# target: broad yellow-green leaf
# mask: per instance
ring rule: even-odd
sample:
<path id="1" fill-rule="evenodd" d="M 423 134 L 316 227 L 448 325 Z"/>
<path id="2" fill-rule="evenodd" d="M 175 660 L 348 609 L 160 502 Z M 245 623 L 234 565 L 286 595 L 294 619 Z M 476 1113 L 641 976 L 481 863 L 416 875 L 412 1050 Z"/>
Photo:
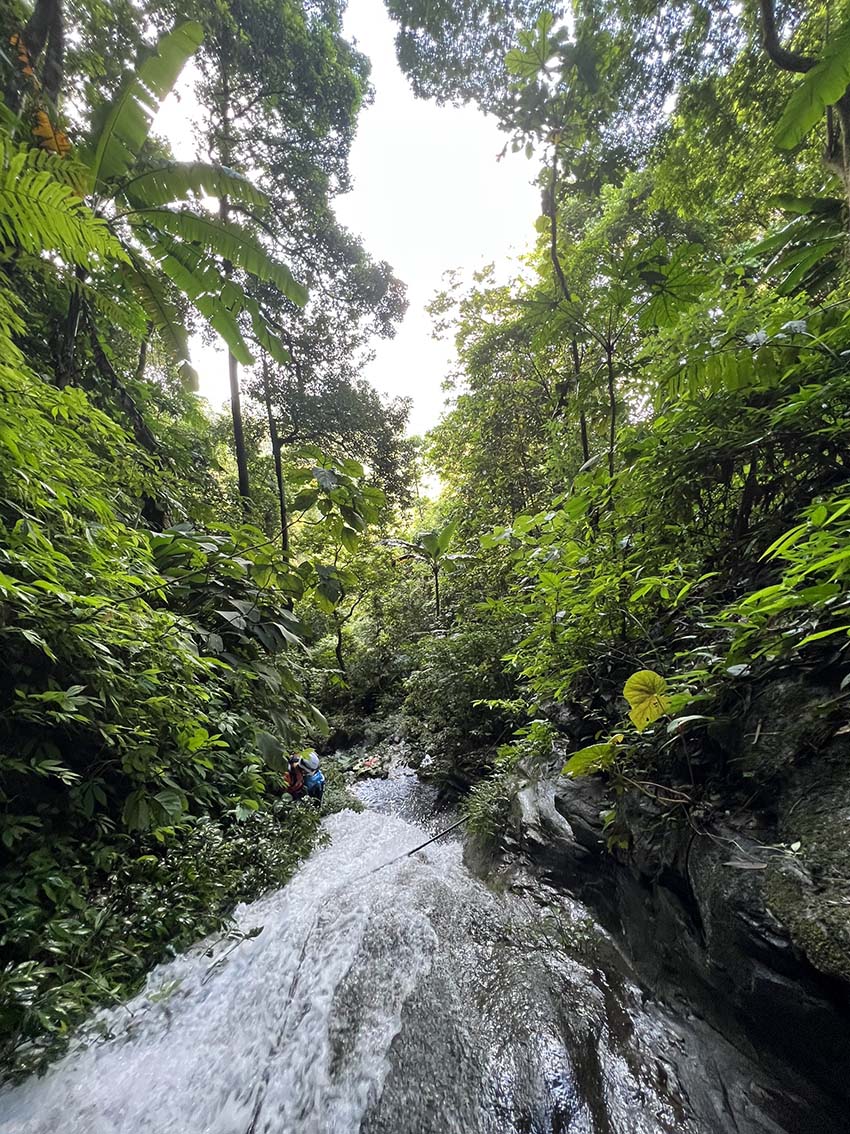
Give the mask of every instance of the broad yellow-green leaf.
<path id="1" fill-rule="evenodd" d="M 850 84 L 850 23 L 845 23 L 827 46 L 821 61 L 805 75 L 790 98 L 775 131 L 776 144 L 781 148 L 790 149 L 797 145 L 822 118 L 828 106 L 833 105 L 839 101 Z"/>
<path id="2" fill-rule="evenodd" d="M 616 754 L 616 744 L 611 741 L 591 745 L 580 750 L 572 755 L 562 768 L 562 774 L 572 778 L 583 776 L 608 767 L 613 761 Z"/>
<path id="3" fill-rule="evenodd" d="M 667 684 L 664 678 L 652 670 L 643 670 L 635 673 L 626 682 L 623 693 L 630 706 L 629 716 L 639 732 L 669 711 L 670 699 L 666 694 Z"/>

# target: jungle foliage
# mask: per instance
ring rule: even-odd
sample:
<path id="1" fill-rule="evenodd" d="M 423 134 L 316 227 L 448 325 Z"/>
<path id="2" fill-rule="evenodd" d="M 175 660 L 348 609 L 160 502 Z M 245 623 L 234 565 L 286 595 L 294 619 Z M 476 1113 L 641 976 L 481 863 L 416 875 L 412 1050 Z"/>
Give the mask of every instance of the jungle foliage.
<path id="1" fill-rule="evenodd" d="M 0 1061 L 4 1070 L 39 1068 L 94 1006 L 123 1000 L 156 962 L 224 924 L 233 905 L 283 883 L 318 836 L 318 813 L 282 799 L 279 784 L 287 750 L 322 739 L 328 724 L 308 690 L 317 683 L 309 620 L 332 615 L 357 580 L 345 562 L 388 508 L 379 481 L 404 494 L 406 406 L 388 404 L 359 376 L 351 353 L 322 359 L 322 381 L 347 400 L 348 412 L 324 429 L 313 423 L 275 448 L 287 404 L 281 371 L 309 372 L 316 327 L 335 314 L 351 352 L 364 354 L 371 334 L 390 334 L 402 309 L 399 284 L 329 217 L 329 195 L 345 186 L 348 149 L 368 70 L 365 59 L 341 42 L 337 16 L 329 7 L 325 26 L 299 7 L 219 5 L 200 22 L 158 8 L 143 36 L 132 6 L 102 12 L 40 0 L 31 12 L 4 5 L 4 101 L 0 118 L 0 730 Z M 300 59 L 300 104 L 280 103 L 327 174 L 302 210 L 300 236 L 315 230 L 315 257 L 302 242 L 296 267 L 320 294 L 311 300 L 285 264 L 286 250 L 271 240 L 271 213 L 284 201 L 295 219 L 310 167 L 286 168 L 253 152 L 251 175 L 214 161 L 175 162 L 150 128 L 187 61 L 200 51 L 207 79 L 218 20 L 239 39 L 302 27 L 303 37 L 290 39 L 290 62 Z M 249 405 L 240 441 L 194 400 L 188 338 L 204 321 L 242 364 L 266 371 L 270 405 Z M 117 26 L 138 54 L 135 66 L 116 72 L 106 41 Z M 265 124 L 268 152 L 289 146 L 293 132 L 268 115 Z M 247 512 L 237 471 L 239 457 L 252 469 L 253 493 Z M 252 69 L 255 64 L 235 53 L 227 64 Z M 323 307 L 322 280 L 335 298 Z"/>
<path id="2" fill-rule="evenodd" d="M 159 958 L 221 924 L 231 904 L 283 881 L 317 836 L 317 814 L 282 802 L 276 790 L 283 753 L 308 741 L 332 747 L 401 733 L 418 746 L 432 775 L 470 792 L 470 823 L 482 836 L 498 835 L 520 779 L 543 772 L 606 776 L 616 799 L 637 791 L 673 822 L 692 822 L 732 799 L 756 809 L 773 772 L 740 768 L 731 739 L 755 685 L 772 675 L 817 676 L 835 693 L 826 726 L 844 732 L 850 634 L 850 307 L 847 265 L 848 7 L 576 0 L 569 13 L 533 3 L 388 3 L 399 22 L 399 60 L 420 93 L 486 107 L 538 177 L 542 209 L 517 278 L 452 276 L 432 304 L 436 333 L 453 335 L 459 364 L 447 378 L 451 407 L 422 444 L 404 437 L 407 404 L 383 400 L 360 376 L 374 337 L 390 335 L 405 308 L 403 286 L 333 219 L 332 198 L 348 186 L 348 156 L 359 109 L 369 100 L 368 63 L 342 36 L 339 4 L 150 5 L 142 28 L 131 5 L 3 4 L 9 36 L 0 134 L 0 862 L 2 1056 L 6 1066 L 39 1066 L 92 1006 L 121 999 Z M 207 162 L 177 163 L 150 130 L 157 107 L 190 57 L 196 61 Z M 233 422 L 204 412 L 189 391 L 188 335 L 203 326 L 229 346 Z M 627 840 L 615 806 L 605 819 L 612 848 Z M 126 70 L 109 47 L 113 40 L 138 62 Z M 422 493 L 429 472 L 440 477 L 436 500 Z"/>
<path id="3" fill-rule="evenodd" d="M 443 485 L 434 527 L 452 520 L 461 561 L 442 589 L 442 616 L 407 630 L 396 696 L 407 703 L 407 730 L 424 744 L 449 782 L 487 777 L 471 798 L 473 823 L 490 833 L 516 780 L 512 754 L 497 755 L 512 730 L 548 729 L 559 757 L 545 758 L 545 743 L 523 758 L 524 775 L 566 763 L 569 775 L 605 771 L 619 793 L 639 791 L 683 822 L 712 799 L 768 800 L 767 784 L 735 763 L 734 722 L 751 689 L 769 677 L 814 675 L 833 685 L 837 701 L 829 727 L 841 728 L 848 631 L 847 518 L 850 315 L 846 269 L 848 56 L 845 37 L 850 11 L 810 5 L 634 5 L 577 2 L 569 11 L 487 4 L 467 23 L 464 5 L 390 5 L 401 22 L 398 58 L 420 92 L 483 105 L 499 115 L 511 149 L 538 163 L 541 206 L 535 245 L 517 279 L 451 277 L 432 307 L 437 333 L 454 336 L 460 365 L 450 379 L 452 408 L 427 438 L 425 454 Z M 643 701 L 633 695 L 648 673 L 656 684 Z"/>

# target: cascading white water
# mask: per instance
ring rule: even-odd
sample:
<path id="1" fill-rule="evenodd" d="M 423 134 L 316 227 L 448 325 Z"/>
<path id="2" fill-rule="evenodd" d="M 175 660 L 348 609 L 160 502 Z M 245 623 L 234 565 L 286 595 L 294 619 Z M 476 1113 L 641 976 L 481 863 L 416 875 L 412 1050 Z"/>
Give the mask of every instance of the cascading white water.
<path id="1" fill-rule="evenodd" d="M 741 1127 L 725 1124 L 724 1107 L 734 1104 L 736 1082 L 693 1101 L 676 1069 L 704 1058 L 691 1033 L 657 1010 L 644 1010 L 637 987 L 620 975 L 605 975 L 578 945 L 601 932 L 579 907 L 561 906 L 577 949 L 569 950 L 547 930 L 540 901 L 492 892 L 467 872 L 459 843 L 437 844 L 378 870 L 429 835 L 392 813 L 340 813 L 325 820 L 331 844 L 315 853 L 286 888 L 235 912 L 240 931 L 263 928 L 216 965 L 199 949 L 153 971 L 144 994 L 94 1021 L 105 1038 L 83 1041 L 41 1079 L 33 1079 L 0 1095 L 0 1134 L 481 1134 L 656 1134 L 660 1131 L 701 1134 L 716 1130 L 779 1131 L 766 1117 Z M 364 788 L 363 794 L 393 813 L 405 808 L 411 780 Z M 729 1074 L 726 1066 L 699 1070 L 708 1079 Z"/>

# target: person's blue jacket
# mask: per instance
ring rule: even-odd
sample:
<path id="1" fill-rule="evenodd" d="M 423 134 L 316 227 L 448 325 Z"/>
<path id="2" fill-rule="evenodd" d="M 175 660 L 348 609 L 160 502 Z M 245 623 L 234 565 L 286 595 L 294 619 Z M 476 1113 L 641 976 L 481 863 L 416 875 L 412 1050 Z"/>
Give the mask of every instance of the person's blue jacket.
<path id="1" fill-rule="evenodd" d="M 304 786 L 308 795 L 319 800 L 322 798 L 325 782 L 325 778 L 321 770 L 317 769 L 314 773 L 305 773 L 304 780 Z"/>

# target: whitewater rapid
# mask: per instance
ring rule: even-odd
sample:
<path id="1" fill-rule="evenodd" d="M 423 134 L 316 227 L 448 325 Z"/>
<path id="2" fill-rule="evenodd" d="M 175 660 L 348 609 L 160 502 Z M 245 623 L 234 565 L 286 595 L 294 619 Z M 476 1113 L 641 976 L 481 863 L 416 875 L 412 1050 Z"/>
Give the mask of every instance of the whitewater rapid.
<path id="1" fill-rule="evenodd" d="M 526 891 L 495 894 L 468 872 L 459 842 L 438 843 L 381 869 L 452 819 L 438 818 L 429 829 L 400 817 L 432 806 L 403 774 L 388 784 L 363 787 L 362 795 L 376 810 L 337 813 L 324 821 L 329 844 L 313 854 L 286 888 L 235 911 L 236 929 L 246 936 L 226 957 L 197 948 L 152 972 L 144 992 L 124 1006 L 98 1014 L 71 1051 L 45 1075 L 0 1094 L 0 1134 L 558 1134 L 708 1134 L 729 1129 L 775 1134 L 783 1129 L 758 1112 L 743 1126 L 730 1124 L 737 1097 L 752 1110 L 752 1085 L 726 1050 L 705 1048 L 694 1031 L 651 1004 L 623 972 L 604 972 L 592 947 L 602 934 L 580 906 Z"/>

